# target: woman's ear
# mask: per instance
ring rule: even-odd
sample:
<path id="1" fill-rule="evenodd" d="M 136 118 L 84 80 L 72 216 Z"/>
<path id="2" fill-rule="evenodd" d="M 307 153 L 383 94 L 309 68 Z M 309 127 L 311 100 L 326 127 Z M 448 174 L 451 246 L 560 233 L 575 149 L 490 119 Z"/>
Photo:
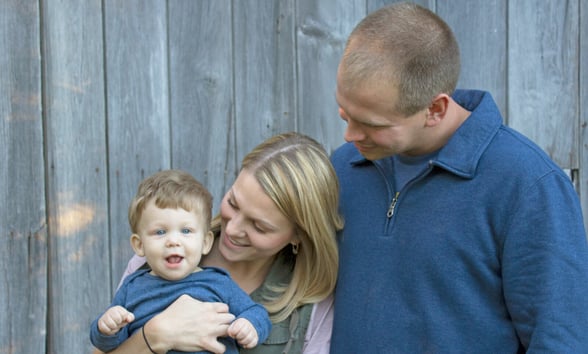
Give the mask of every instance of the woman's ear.
<path id="1" fill-rule="evenodd" d="M 292 253 L 296 255 L 298 254 L 299 248 L 300 247 L 302 243 L 301 238 L 299 235 L 300 231 L 301 230 L 297 229 L 291 242 L 290 242 L 292 249 Z"/>
<path id="2" fill-rule="evenodd" d="M 134 251 L 138 256 L 142 257 L 146 256 L 143 248 L 143 244 L 140 236 L 136 234 L 132 234 L 130 238 L 131 247 L 132 247 Z"/>
<path id="3" fill-rule="evenodd" d="M 203 237 L 202 254 L 203 255 L 207 255 L 210 251 L 212 248 L 214 241 L 214 234 L 212 231 L 208 231 Z"/>

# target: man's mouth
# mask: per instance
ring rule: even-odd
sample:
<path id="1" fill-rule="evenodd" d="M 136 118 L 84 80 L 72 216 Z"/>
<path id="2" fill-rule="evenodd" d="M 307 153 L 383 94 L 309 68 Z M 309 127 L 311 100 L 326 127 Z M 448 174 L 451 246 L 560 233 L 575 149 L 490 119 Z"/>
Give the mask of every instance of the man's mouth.
<path id="1" fill-rule="evenodd" d="M 363 144 L 354 143 L 355 147 L 360 151 L 366 151 L 371 149 L 371 146 L 361 145 Z"/>

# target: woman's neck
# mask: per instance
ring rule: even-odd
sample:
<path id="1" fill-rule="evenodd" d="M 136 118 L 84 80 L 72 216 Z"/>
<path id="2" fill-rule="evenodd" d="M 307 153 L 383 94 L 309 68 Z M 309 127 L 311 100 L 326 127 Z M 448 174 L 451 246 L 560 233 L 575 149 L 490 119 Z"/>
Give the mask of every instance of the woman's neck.
<path id="1" fill-rule="evenodd" d="M 232 278 L 239 286 L 242 289 L 249 294 L 261 286 L 270 270 L 275 257 L 257 261 L 251 261 L 231 262 L 225 259 L 219 250 L 218 245 L 218 238 L 217 238 L 209 254 L 203 257 L 200 266 L 211 266 L 225 269 L 230 274 Z"/>

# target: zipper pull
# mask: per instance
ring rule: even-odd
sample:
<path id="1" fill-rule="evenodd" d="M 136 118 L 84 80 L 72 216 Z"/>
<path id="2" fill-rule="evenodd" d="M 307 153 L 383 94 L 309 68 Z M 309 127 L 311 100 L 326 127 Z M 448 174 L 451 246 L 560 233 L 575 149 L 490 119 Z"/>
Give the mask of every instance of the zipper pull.
<path id="1" fill-rule="evenodd" d="M 396 192 L 396 193 L 391 203 L 387 212 L 387 217 L 390 218 L 393 216 L 395 207 L 399 196 L 400 192 Z"/>

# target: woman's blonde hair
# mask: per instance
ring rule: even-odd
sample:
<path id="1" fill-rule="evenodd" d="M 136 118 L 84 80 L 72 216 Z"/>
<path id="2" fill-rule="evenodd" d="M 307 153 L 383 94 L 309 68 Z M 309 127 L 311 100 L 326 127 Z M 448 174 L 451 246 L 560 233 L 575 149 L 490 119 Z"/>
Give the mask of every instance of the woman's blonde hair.
<path id="1" fill-rule="evenodd" d="M 339 192 L 338 180 L 324 148 L 315 139 L 292 131 L 269 138 L 244 157 L 241 170 L 245 170 L 253 175 L 264 191 L 273 201 L 278 209 L 295 225 L 295 232 L 301 242 L 295 255 L 291 246 L 287 246 L 280 251 L 281 255 L 290 260 L 292 267 L 292 277 L 289 284 L 273 284 L 272 289 L 277 295 L 273 297 L 263 299 L 263 304 L 270 314 L 273 322 L 279 322 L 288 317 L 296 307 L 304 304 L 320 302 L 334 290 L 337 276 L 338 262 L 338 251 L 336 241 L 336 232 L 342 228 L 344 222 L 338 212 Z M 213 231 L 219 232 L 220 217 L 213 220 Z"/>

